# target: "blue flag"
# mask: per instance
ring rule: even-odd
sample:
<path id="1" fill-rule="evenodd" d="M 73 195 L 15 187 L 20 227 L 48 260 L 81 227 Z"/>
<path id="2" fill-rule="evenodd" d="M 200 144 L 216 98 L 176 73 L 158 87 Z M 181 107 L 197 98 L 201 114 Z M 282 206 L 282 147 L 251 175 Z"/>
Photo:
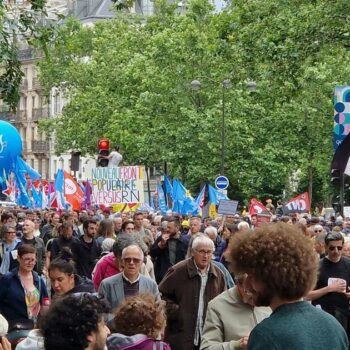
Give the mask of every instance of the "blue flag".
<path id="1" fill-rule="evenodd" d="M 193 214 L 196 210 L 196 205 L 195 200 L 191 197 L 189 196 L 184 199 L 183 204 L 181 209 L 181 213 L 182 215 L 186 215 Z"/>
<path id="2" fill-rule="evenodd" d="M 162 185 L 160 184 L 158 184 L 157 187 L 158 198 L 158 202 L 159 208 L 162 214 L 166 214 L 166 213 L 168 209 L 165 198 L 165 196 Z"/>
<path id="3" fill-rule="evenodd" d="M 200 214 L 201 209 L 204 205 L 204 199 L 205 195 L 206 185 L 204 185 L 197 197 L 195 201 L 195 207 L 193 213 L 192 211 L 192 215 L 196 216 Z"/>
<path id="4" fill-rule="evenodd" d="M 173 187 L 170 181 L 167 176 L 164 176 L 165 193 L 170 195 L 171 197 L 172 199 L 173 197 Z"/>
<path id="5" fill-rule="evenodd" d="M 187 190 L 186 189 L 183 185 L 180 180 L 174 179 L 173 182 L 173 211 L 179 213 L 183 212 L 182 211 L 182 207 L 184 203 L 185 197 L 186 199 L 186 194 Z"/>
<path id="6" fill-rule="evenodd" d="M 220 200 L 223 199 L 229 199 L 227 196 L 210 185 L 208 185 L 209 198 L 209 202 L 216 205 L 219 205 Z"/>
<path id="7" fill-rule="evenodd" d="M 57 199 L 57 203 L 58 209 L 65 209 L 68 207 L 67 206 L 64 195 L 64 173 L 62 169 L 59 169 L 57 172 L 54 185 Z"/>
<path id="8" fill-rule="evenodd" d="M 43 198 L 41 191 L 37 192 L 33 185 L 32 186 L 32 194 L 34 201 L 34 207 L 37 208 L 42 208 L 42 196 Z"/>

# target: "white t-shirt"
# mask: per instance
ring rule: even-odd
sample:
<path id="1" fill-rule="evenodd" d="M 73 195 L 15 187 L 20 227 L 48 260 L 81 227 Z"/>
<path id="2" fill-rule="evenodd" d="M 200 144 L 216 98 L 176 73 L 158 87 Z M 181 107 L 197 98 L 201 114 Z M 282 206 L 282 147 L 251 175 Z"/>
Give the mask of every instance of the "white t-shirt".
<path id="1" fill-rule="evenodd" d="M 121 154 L 120 153 L 116 151 L 113 151 L 110 153 L 111 157 L 109 160 L 108 167 L 118 167 L 119 163 L 121 162 L 123 158 Z"/>

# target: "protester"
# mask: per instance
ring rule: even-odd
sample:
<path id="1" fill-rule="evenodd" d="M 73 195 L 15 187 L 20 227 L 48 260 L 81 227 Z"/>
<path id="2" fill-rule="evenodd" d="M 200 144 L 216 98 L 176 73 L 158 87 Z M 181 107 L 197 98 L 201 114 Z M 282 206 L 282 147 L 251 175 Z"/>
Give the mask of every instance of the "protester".
<path id="1" fill-rule="evenodd" d="M 142 239 L 145 235 L 149 236 L 152 240 L 153 242 L 153 237 L 149 229 L 148 229 L 144 227 L 143 214 L 142 212 L 136 212 L 134 215 L 133 222 L 134 220 L 134 232 L 139 234 L 141 237 Z"/>
<path id="2" fill-rule="evenodd" d="M 41 238 L 37 237 L 34 236 L 34 230 L 35 226 L 33 222 L 29 220 L 25 220 L 23 224 L 23 237 L 21 238 L 22 244 L 30 244 L 34 246 L 37 254 L 36 261 L 35 270 L 39 275 L 43 274 L 46 261 L 45 253 L 46 251 L 43 240 Z"/>
<path id="3" fill-rule="evenodd" d="M 230 273 L 226 267 L 220 262 L 212 258 L 211 262 L 217 267 L 218 267 L 223 274 L 225 279 L 226 288 L 231 288 L 234 286 L 234 282 L 232 277 Z M 188 245 L 188 250 L 186 255 L 186 259 L 192 258 L 193 254 L 193 250 L 192 248 L 193 242 L 197 237 L 204 236 L 208 236 L 204 233 L 198 233 L 198 234 L 191 236 L 191 238 Z"/>
<path id="4" fill-rule="evenodd" d="M 33 270 L 36 262 L 36 250 L 34 246 L 27 244 L 23 244 L 18 247 L 18 257 L 19 267 L 3 276 L 0 283 L 0 312 L 7 320 L 11 326 L 16 322 L 22 322 L 29 323 L 26 321 L 31 320 L 32 324 L 34 325 L 41 310 L 49 305 L 48 294 L 44 280 Z"/>
<path id="5" fill-rule="evenodd" d="M 270 306 L 273 314 L 257 325 L 249 335 L 248 350 L 289 349 L 327 350 L 332 349 L 343 350 L 348 349 L 349 343 L 344 329 L 332 316 L 303 300 L 316 283 L 318 258 L 314 250 L 313 244 L 309 238 L 304 236 L 295 226 L 281 223 L 264 225 L 249 233 L 236 234 L 231 241 L 231 250 L 232 266 L 236 275 L 240 273 L 248 273 L 243 286 L 252 296 L 255 306 Z"/>
<path id="6" fill-rule="evenodd" d="M 342 251 L 344 244 L 344 238 L 341 233 L 331 232 L 325 236 L 325 242 L 327 254 L 324 258 L 320 260 L 317 282 L 315 289 L 308 294 L 308 299 L 311 300 L 314 305 L 320 305 L 322 309 L 334 316 L 341 324 L 349 336 L 348 328 L 349 326 L 349 303 L 350 293 L 347 293 L 350 285 L 350 261 L 347 257 L 342 257 Z"/>
<path id="7" fill-rule="evenodd" d="M 49 239 L 53 238 L 56 226 L 59 224 L 60 217 L 58 213 L 54 212 L 52 212 L 49 219 L 49 223 L 43 226 L 40 238 L 42 238 L 44 242 L 45 246 L 49 240 Z"/>
<path id="8" fill-rule="evenodd" d="M 188 233 L 188 234 L 192 236 L 193 235 L 197 234 L 197 233 L 201 232 L 201 219 L 197 217 L 192 217 L 190 220 L 190 229 Z"/>
<path id="9" fill-rule="evenodd" d="M 56 300 L 52 305 L 41 323 L 41 331 L 44 338 L 45 350 L 60 350 L 64 349 L 75 350 L 105 350 L 106 340 L 110 332 L 103 320 L 103 316 L 108 310 L 107 306 L 104 301 L 99 298 L 95 295 L 87 293 L 81 293 L 70 295 Z"/>
<path id="10" fill-rule="evenodd" d="M 248 341 L 249 335 L 253 328 L 260 322 L 271 314 L 271 309 L 268 307 L 256 307 L 253 302 L 252 295 L 244 289 L 245 274 L 240 274 L 235 277 L 236 286 L 222 293 L 209 302 L 202 336 L 201 350 L 226 350 L 245 349 Z"/>
<path id="11" fill-rule="evenodd" d="M 115 217 L 113 219 L 114 229 L 114 233 L 116 237 L 119 233 L 121 233 L 123 221 L 121 217 L 119 216 Z"/>
<path id="12" fill-rule="evenodd" d="M 186 350 L 199 349 L 201 336 L 207 308 L 208 302 L 225 290 L 225 280 L 223 274 L 216 266 L 211 263 L 212 255 L 214 251 L 214 245 L 211 239 L 202 235 L 194 239 L 192 249 L 193 257 L 181 262 L 170 268 L 159 285 L 159 289 L 163 298 L 167 303 L 168 317 L 169 317 L 165 335 L 165 340 L 169 342 L 172 350 Z"/>
<path id="13" fill-rule="evenodd" d="M 131 297 L 123 301 L 116 311 L 113 324 L 113 330 L 115 333 L 108 337 L 107 342 L 108 350 L 121 350 L 126 349 L 130 350 L 153 349 L 157 349 L 170 350 L 170 346 L 159 339 L 162 339 L 166 323 L 164 308 L 164 304 L 152 295 L 148 294 L 144 295 L 139 295 Z"/>
<path id="14" fill-rule="evenodd" d="M 73 254 L 73 258 L 76 264 L 76 268 L 78 275 L 87 277 L 87 278 L 91 279 L 93 270 L 95 265 L 101 254 L 101 249 L 94 237 L 96 233 L 96 221 L 91 219 L 84 221 L 83 227 L 84 231 L 84 235 L 77 240 L 72 243 L 71 248 Z"/>
<path id="15" fill-rule="evenodd" d="M 0 243 L 0 277 L 10 271 L 17 267 L 18 267 L 18 262 L 17 257 L 18 253 L 17 251 L 18 247 L 22 244 L 21 240 L 16 237 L 16 231 L 15 226 L 11 226 L 6 224 L 1 227 L 1 231 L 3 234 L 3 239 Z"/>
<path id="16" fill-rule="evenodd" d="M 131 245 L 123 249 L 122 256 L 122 260 L 123 272 L 111 277 L 104 279 L 101 283 L 99 289 L 99 294 L 109 302 L 112 310 L 114 310 L 125 298 L 139 294 L 150 293 L 155 296 L 159 296 L 159 293 L 157 285 L 151 278 L 143 276 L 140 272 L 142 264 L 144 260 L 144 255 L 142 249 L 136 245 Z"/>
<path id="17" fill-rule="evenodd" d="M 85 292 L 94 293 L 95 291 L 92 281 L 91 281 L 85 277 L 81 277 L 77 275 L 75 269 L 74 264 L 69 253 L 63 251 L 63 254 L 51 262 L 51 263 L 48 269 L 48 273 L 50 280 L 52 288 L 56 296 L 61 296 L 69 294 L 81 292 Z"/>
<path id="18" fill-rule="evenodd" d="M 96 237 L 96 239 L 97 243 L 101 246 L 104 239 L 109 238 L 115 239 L 116 237 L 114 231 L 114 224 L 112 220 L 108 219 L 105 219 L 100 222 L 97 232 Z"/>
<path id="19" fill-rule="evenodd" d="M 225 249 L 226 243 L 218 234 L 216 228 L 212 226 L 208 226 L 204 231 L 204 235 L 205 234 L 213 241 L 215 248 L 214 255 L 213 253 L 213 258 L 214 260 L 219 262 Z"/>
<path id="20" fill-rule="evenodd" d="M 73 225 L 70 223 L 63 223 L 60 227 L 59 231 L 59 235 L 58 237 L 51 240 L 51 244 L 47 246 L 47 254 L 51 262 L 54 259 L 59 256 L 60 252 L 65 248 L 69 249 L 69 251 L 71 251 L 71 247 L 73 243 L 73 242 L 77 242 L 79 240 L 77 238 L 73 236 Z"/>
<path id="21" fill-rule="evenodd" d="M 185 259 L 188 245 L 188 239 L 181 235 L 180 230 L 180 225 L 179 221 L 174 218 L 170 218 L 167 223 L 167 231 L 160 236 L 153 244 L 150 251 L 150 255 L 154 261 L 154 265 L 155 275 L 157 283 L 160 283 L 163 277 L 170 267 L 181 261 Z"/>

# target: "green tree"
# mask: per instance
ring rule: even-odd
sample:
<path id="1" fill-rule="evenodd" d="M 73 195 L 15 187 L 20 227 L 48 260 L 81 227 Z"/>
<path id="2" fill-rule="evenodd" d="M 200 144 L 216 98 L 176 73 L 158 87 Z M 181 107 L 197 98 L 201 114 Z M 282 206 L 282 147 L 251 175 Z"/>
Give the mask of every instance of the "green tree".
<path id="1" fill-rule="evenodd" d="M 156 14 L 145 19 L 118 13 L 115 19 L 96 23 L 94 27 L 85 28 L 73 19 L 67 20 L 49 49 L 49 59 L 40 63 L 42 81 L 48 90 L 54 86 L 64 90 L 69 101 L 62 114 L 46 123 L 46 127 L 56 132 L 56 149 L 58 153 L 76 146 L 84 152 L 94 153 L 98 137 L 108 137 L 114 142 L 122 145 L 127 162 L 134 163 L 141 159 L 150 166 L 168 162 L 171 175 L 181 177 L 189 188 L 197 190 L 200 183 L 213 180 L 220 173 L 221 141 L 221 126 L 223 102 L 222 80 L 231 79 L 232 88 L 225 90 L 226 142 L 225 173 L 232 183 L 230 197 L 242 200 L 251 196 L 281 198 L 283 189 L 291 196 L 290 177 L 297 169 L 301 170 L 300 192 L 313 188 L 317 200 L 328 196 L 329 166 L 332 155 L 331 138 L 333 118 L 332 95 L 335 84 L 345 84 L 349 79 L 349 21 L 344 20 L 342 13 L 349 13 L 350 3 L 340 0 L 330 6 L 328 1 L 285 1 L 237 0 L 221 13 L 215 13 L 207 1 L 191 0 L 184 15 L 178 15 L 175 5 L 168 5 L 166 1 L 158 1 Z M 251 94 L 245 87 L 249 79 L 257 82 L 258 90 Z M 191 91 L 190 84 L 194 79 L 201 81 L 201 90 Z"/>
<path id="2" fill-rule="evenodd" d="M 0 77 L 0 98 L 13 110 L 15 110 L 20 97 L 19 87 L 23 76 L 21 69 L 21 63 L 18 57 L 18 50 L 20 41 L 25 42 L 35 47 L 42 49 L 46 52 L 46 44 L 50 38 L 54 27 L 45 21 L 47 15 L 45 7 L 46 5 L 46 0 L 32 0 L 28 2 L 19 2 L 15 1 L 0 1 L 0 64 L 1 68 Z"/>

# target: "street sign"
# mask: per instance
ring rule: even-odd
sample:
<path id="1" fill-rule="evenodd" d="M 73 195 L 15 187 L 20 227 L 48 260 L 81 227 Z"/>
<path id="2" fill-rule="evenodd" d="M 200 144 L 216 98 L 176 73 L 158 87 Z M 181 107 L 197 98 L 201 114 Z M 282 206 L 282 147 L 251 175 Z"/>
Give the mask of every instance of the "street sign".
<path id="1" fill-rule="evenodd" d="M 219 190 L 225 190 L 227 189 L 229 185 L 229 181 L 227 177 L 223 176 L 218 176 L 215 180 L 215 187 Z"/>

